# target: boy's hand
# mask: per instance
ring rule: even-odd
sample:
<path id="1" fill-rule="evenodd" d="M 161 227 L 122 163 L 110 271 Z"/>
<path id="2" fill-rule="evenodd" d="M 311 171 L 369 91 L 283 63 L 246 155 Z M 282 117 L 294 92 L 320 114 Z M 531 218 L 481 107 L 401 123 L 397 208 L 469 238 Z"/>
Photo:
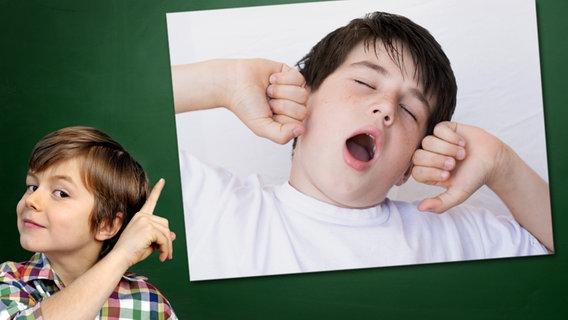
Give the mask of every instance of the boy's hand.
<path id="1" fill-rule="evenodd" d="M 508 149 L 499 139 L 479 128 L 453 122 L 442 122 L 435 127 L 434 134 L 424 138 L 422 142 L 422 149 L 418 149 L 413 156 L 413 166 L 412 174 L 415 180 L 426 184 L 444 187 L 445 191 L 434 198 L 424 199 L 417 208 L 422 211 L 444 212 L 451 208 L 463 202 L 485 183 L 490 187 L 506 164 L 505 156 Z"/>
<path id="2" fill-rule="evenodd" d="M 235 85 L 229 108 L 257 135 L 281 144 L 286 143 L 303 133 L 305 129 L 303 123 L 306 113 L 305 105 L 308 98 L 308 90 L 304 87 L 305 81 L 302 75 L 296 70 L 284 64 L 262 59 L 239 60 L 235 69 L 236 74 Z"/>
<path id="3" fill-rule="evenodd" d="M 113 250 L 120 250 L 122 254 L 128 261 L 128 265 L 131 266 L 145 259 L 155 250 L 160 250 L 159 260 L 163 262 L 167 259 L 173 259 L 173 248 L 172 243 L 176 236 L 169 228 L 167 219 L 154 215 L 154 210 L 165 183 L 164 179 L 160 179 L 153 188 L 148 197 L 144 205 L 138 213 L 136 213 L 123 232 Z"/>
<path id="4" fill-rule="evenodd" d="M 221 107 L 225 107 L 231 111 L 248 127 L 257 135 L 282 144 L 304 133 L 303 121 L 307 113 L 305 105 L 308 98 L 308 91 L 304 86 L 305 82 L 303 76 L 296 70 L 282 63 L 264 59 L 215 59 L 189 64 L 172 66 L 172 78 L 175 112 L 180 113 Z"/>

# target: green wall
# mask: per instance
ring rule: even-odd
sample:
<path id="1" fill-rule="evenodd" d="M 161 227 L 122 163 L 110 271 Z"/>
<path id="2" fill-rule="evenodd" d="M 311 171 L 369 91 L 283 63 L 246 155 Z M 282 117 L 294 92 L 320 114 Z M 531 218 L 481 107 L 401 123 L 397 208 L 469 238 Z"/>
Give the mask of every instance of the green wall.
<path id="1" fill-rule="evenodd" d="M 557 252 L 554 256 L 388 268 L 189 283 L 188 277 L 170 76 L 165 12 L 296 2 L 300 1 L 238 1 L 220 0 L 200 1 L 44 1 L 0 0 L 0 193 L 1 231 L 0 260 L 26 260 L 30 255 L 19 247 L 15 206 L 25 188 L 24 180 L 27 158 L 35 142 L 45 134 L 61 127 L 78 124 L 99 127 L 121 142 L 146 168 L 153 182 L 163 176 L 168 182 L 155 212 L 168 218 L 179 240 L 175 242 L 175 260 L 160 264 L 155 254 L 133 270 L 148 276 L 170 299 L 181 319 L 283 319 L 442 318 L 525 318 L 552 319 L 568 313 L 568 230 L 567 205 L 568 176 L 566 163 L 568 156 L 564 141 L 568 133 L 568 98 L 565 78 L 568 73 L 568 2 L 561 0 L 537 0 L 538 21 L 551 188 L 556 247 Z"/>

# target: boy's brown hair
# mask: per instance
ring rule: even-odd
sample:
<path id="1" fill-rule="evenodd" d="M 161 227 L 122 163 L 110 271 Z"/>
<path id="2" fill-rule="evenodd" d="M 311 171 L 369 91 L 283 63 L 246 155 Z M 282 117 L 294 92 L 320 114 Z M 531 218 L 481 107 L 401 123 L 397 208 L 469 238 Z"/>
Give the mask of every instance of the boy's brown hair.
<path id="1" fill-rule="evenodd" d="M 410 54 L 416 67 L 416 75 L 422 83 L 425 95 L 433 95 L 436 100 L 436 106 L 428 120 L 426 134 L 431 134 L 435 125 L 439 122 L 451 119 L 456 103 L 457 85 L 449 60 L 436 40 L 426 29 L 416 24 L 406 17 L 382 12 L 374 12 L 366 15 L 362 18 L 352 20 L 349 24 L 330 33 L 317 43 L 306 56 L 297 63 L 297 67 L 304 77 L 307 85 L 311 90 L 316 91 L 324 80 L 342 64 L 352 49 L 362 42 L 367 50 L 372 47 L 375 51 L 377 41 L 381 41 L 384 45 L 390 58 L 402 68 L 403 49 L 406 49 Z"/>
<path id="2" fill-rule="evenodd" d="M 123 230 L 134 214 L 140 210 L 145 202 L 149 191 L 149 183 L 147 175 L 141 165 L 117 142 L 103 132 L 94 128 L 77 126 L 64 128 L 48 134 L 35 145 L 28 162 L 28 170 L 33 173 L 41 172 L 63 161 L 74 159 L 80 160 L 80 167 L 82 182 L 93 195 L 95 200 L 90 222 L 91 231 L 94 232 L 105 223 L 112 224 L 119 212 L 123 214 L 123 223 L 118 233 L 104 242 L 99 257 L 105 256 L 114 246 Z"/>

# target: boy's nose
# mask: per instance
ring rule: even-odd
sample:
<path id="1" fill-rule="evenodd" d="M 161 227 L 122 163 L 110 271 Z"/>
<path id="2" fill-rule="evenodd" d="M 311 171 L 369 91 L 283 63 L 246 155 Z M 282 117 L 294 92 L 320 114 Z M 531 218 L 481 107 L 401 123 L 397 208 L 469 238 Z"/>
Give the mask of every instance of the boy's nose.
<path id="1" fill-rule="evenodd" d="M 37 211 L 41 210 L 41 197 L 40 193 L 36 190 L 30 194 L 26 197 L 25 202 L 26 207 L 31 208 Z"/>
<path id="2" fill-rule="evenodd" d="M 372 112 L 373 116 L 383 122 L 386 127 L 390 126 L 393 124 L 395 115 L 395 107 L 392 106 L 395 104 L 389 103 L 382 103 L 384 104 L 376 105 L 373 109 L 372 107 Z"/>

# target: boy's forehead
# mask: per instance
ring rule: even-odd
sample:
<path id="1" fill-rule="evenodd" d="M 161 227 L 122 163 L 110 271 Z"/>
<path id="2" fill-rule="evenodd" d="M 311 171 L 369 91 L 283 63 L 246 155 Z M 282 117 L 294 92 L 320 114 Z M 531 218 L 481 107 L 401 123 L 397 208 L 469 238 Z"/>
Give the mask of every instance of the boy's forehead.
<path id="1" fill-rule="evenodd" d="M 380 66 L 383 66 L 392 64 L 396 65 L 398 73 L 402 75 L 405 78 L 411 78 L 415 80 L 417 84 L 421 86 L 419 73 L 412 57 L 406 48 L 397 42 L 392 49 L 388 49 L 379 38 L 375 41 L 369 40 L 369 42 L 361 42 L 354 47 L 349 53 L 342 65 L 350 65 L 358 61 L 364 60 L 371 61 Z"/>
<path id="2" fill-rule="evenodd" d="M 430 113 L 436 105 L 436 98 L 433 92 L 425 93 L 422 77 L 418 68 L 415 64 L 412 56 L 406 47 L 399 42 L 393 43 L 393 50 L 388 50 L 381 39 L 371 40 L 367 42 L 362 41 L 353 48 L 346 57 L 342 64 L 337 68 L 348 68 L 367 67 L 376 71 L 380 74 L 388 76 L 391 72 L 402 76 L 405 79 L 412 79 L 415 87 L 424 97 L 427 101 L 430 107 Z M 396 65 L 395 71 L 391 70 L 386 74 L 385 64 L 392 64 Z M 366 61 L 371 63 L 360 63 Z"/>
<path id="3" fill-rule="evenodd" d="M 30 169 L 28 174 L 34 176 L 41 175 L 45 176 L 49 178 L 54 178 L 71 181 L 77 184 L 83 184 L 81 177 L 82 165 L 83 161 L 76 157 L 69 159 L 62 159 L 50 164 L 46 167 L 40 170 L 36 170 Z"/>

